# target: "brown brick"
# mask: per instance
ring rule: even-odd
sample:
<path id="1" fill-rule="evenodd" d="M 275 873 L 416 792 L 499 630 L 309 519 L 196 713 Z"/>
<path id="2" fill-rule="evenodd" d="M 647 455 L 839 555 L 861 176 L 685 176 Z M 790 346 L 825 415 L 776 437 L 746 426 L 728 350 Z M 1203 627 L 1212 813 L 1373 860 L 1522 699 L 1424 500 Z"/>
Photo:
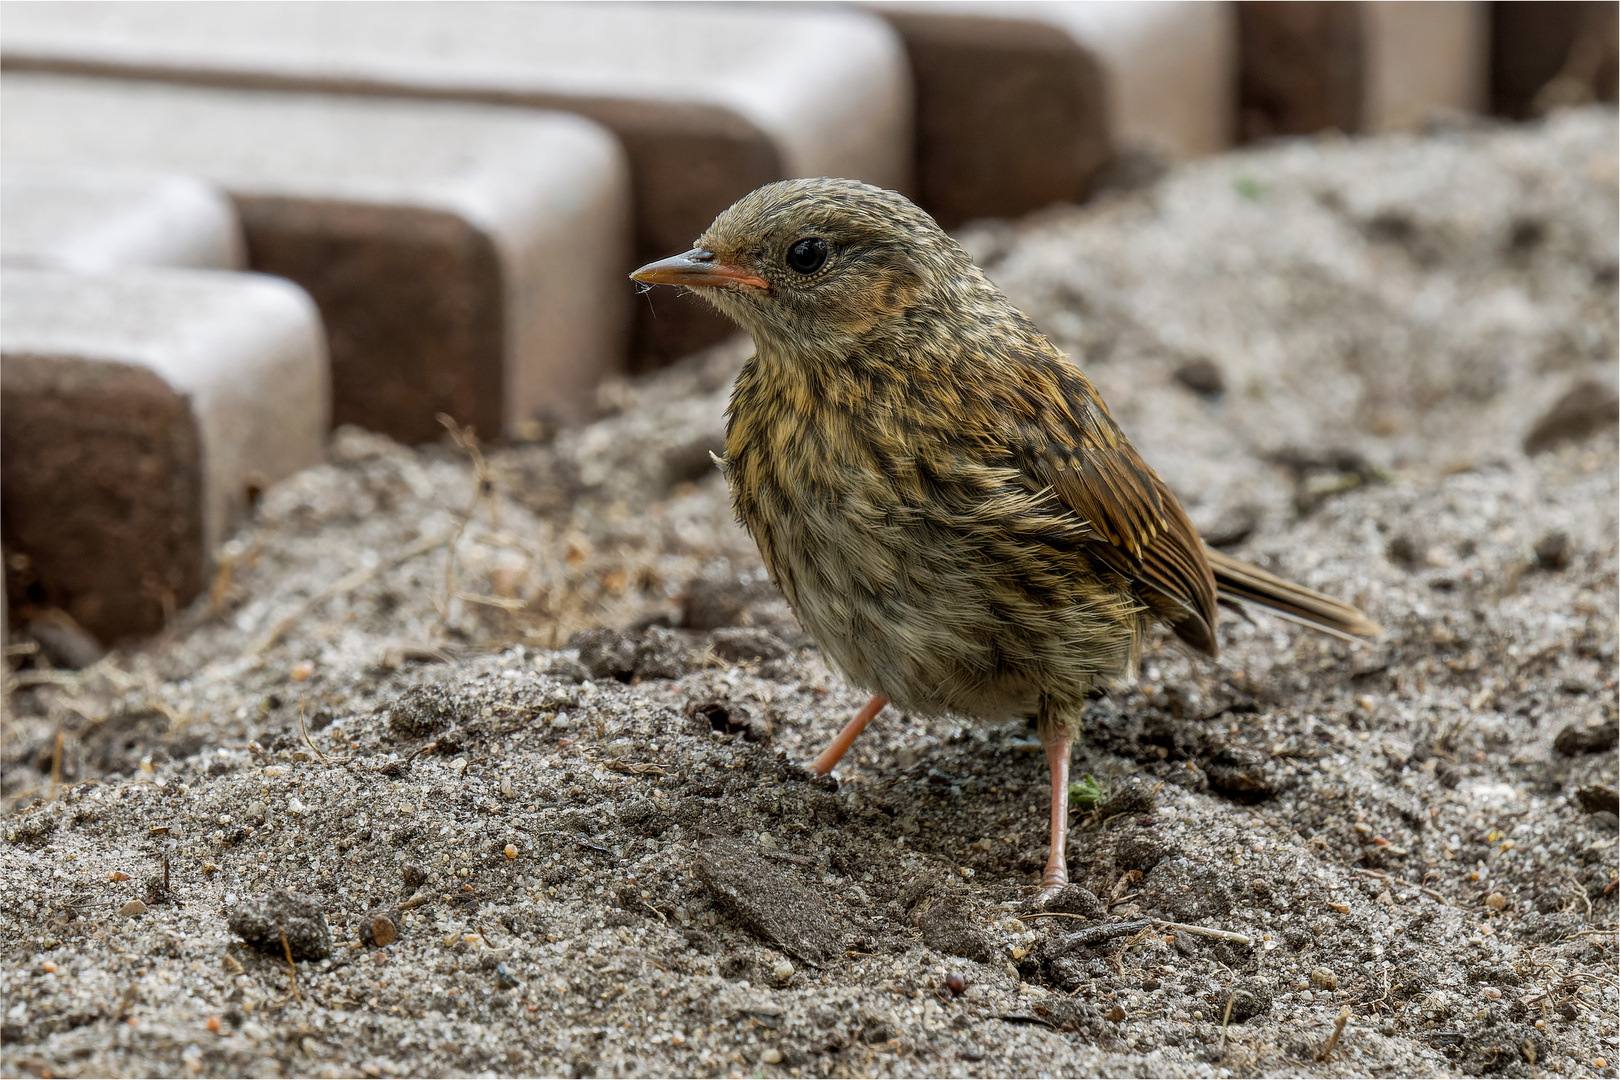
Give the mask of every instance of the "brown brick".
<path id="1" fill-rule="evenodd" d="M 874 5 L 903 36 L 914 73 L 918 132 L 918 184 L 924 206 L 949 226 L 978 217 L 1014 217 L 1052 203 L 1081 200 L 1117 153 L 1146 151 L 1156 157 L 1185 158 L 1223 150 L 1231 139 L 1235 41 L 1234 20 L 1225 5 L 1190 2 L 1134 3 L 891 2 Z"/>
<path id="2" fill-rule="evenodd" d="M 1240 131 L 1246 141 L 1334 129 L 1347 133 L 1378 132 L 1415 128 L 1440 113 L 1476 112 L 1484 107 L 1489 30 L 1486 5 L 1466 0 L 1371 0 L 1362 4 L 1332 0 L 1239 1 Z"/>
<path id="3" fill-rule="evenodd" d="M 1617 59 L 1620 55 L 1620 6 L 1609 0 L 1500 0 L 1489 5 L 1490 71 L 1490 108 L 1494 113 L 1516 119 L 1528 119 L 1557 104 L 1578 104 L 1583 100 L 1616 101 L 1617 86 Z"/>
<path id="4" fill-rule="evenodd" d="M 1238 0 L 1240 72 L 1239 105 L 1241 138 L 1249 141 L 1285 135 L 1306 134 L 1328 129 L 1352 132 L 1360 130 L 1364 95 L 1366 43 L 1359 3 L 1342 0 Z"/>
<path id="5" fill-rule="evenodd" d="M 211 552 L 242 522 L 258 490 L 321 459 L 328 409 L 326 355 L 317 313 L 306 295 L 284 281 L 251 275 L 160 268 L 89 275 L 8 267 L 0 284 L 0 516 L 8 565 L 8 599 L 12 608 L 47 605 L 61 608 L 105 643 L 158 630 L 169 612 L 192 601 L 206 581 Z"/>
<path id="6" fill-rule="evenodd" d="M 1111 155 L 1103 75 L 1095 57 L 1064 33 L 1044 23 L 1029 20 L 910 11 L 905 5 L 883 9 L 905 42 L 914 75 L 917 116 L 917 180 L 921 204 L 947 228 L 981 217 L 1016 217 L 1053 202 L 1079 202 Z"/>

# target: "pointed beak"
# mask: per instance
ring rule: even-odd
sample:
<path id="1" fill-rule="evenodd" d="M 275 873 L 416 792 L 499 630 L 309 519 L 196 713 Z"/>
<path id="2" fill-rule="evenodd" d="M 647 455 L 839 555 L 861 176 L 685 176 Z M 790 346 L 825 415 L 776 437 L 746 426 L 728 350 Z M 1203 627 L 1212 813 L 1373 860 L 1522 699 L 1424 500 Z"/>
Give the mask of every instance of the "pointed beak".
<path id="1" fill-rule="evenodd" d="M 696 287 L 718 287 L 732 285 L 743 285 L 769 291 L 769 282 L 744 270 L 720 261 L 711 252 L 698 248 L 694 248 L 682 254 L 648 264 L 633 272 L 629 277 L 641 283 Z"/>

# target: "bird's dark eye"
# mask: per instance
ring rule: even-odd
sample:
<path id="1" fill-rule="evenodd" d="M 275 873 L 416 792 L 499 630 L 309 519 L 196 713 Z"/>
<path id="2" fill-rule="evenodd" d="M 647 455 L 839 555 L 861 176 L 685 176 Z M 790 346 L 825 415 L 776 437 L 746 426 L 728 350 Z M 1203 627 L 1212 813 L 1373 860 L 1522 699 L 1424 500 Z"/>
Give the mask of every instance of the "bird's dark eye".
<path id="1" fill-rule="evenodd" d="M 790 245 L 786 258 L 787 265 L 797 273 L 805 275 L 813 274 L 825 264 L 828 256 L 828 245 L 822 238 L 813 236 L 799 239 Z"/>

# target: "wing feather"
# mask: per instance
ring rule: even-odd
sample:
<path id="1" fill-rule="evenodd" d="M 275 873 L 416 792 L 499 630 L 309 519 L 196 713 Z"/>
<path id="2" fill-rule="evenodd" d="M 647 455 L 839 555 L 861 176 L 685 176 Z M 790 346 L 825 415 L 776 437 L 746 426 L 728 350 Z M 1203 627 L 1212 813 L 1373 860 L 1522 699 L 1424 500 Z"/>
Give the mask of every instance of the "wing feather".
<path id="1" fill-rule="evenodd" d="M 1044 407 L 1020 418 L 1019 433 L 1023 444 L 1014 451 L 1022 467 L 1039 486 L 1051 489 L 1068 509 L 1087 523 L 1093 536 L 1086 549 L 1101 562 L 1128 577 L 1142 602 L 1188 644 L 1213 656 L 1216 652 L 1216 585 L 1200 539 L 1177 501 L 1124 435 L 1087 379 L 1066 361 L 1042 357 L 1025 369 L 1034 377 L 1048 376 L 1054 384 L 1046 400 L 1063 402 L 1060 408 Z M 1019 395 L 1026 404 L 1039 395 Z"/>

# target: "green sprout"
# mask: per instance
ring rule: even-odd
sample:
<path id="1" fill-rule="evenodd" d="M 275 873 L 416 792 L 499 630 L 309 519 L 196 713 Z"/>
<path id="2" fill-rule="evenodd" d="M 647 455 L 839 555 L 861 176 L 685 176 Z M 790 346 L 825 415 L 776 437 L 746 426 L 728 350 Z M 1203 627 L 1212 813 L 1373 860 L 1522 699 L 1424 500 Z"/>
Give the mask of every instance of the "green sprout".
<path id="1" fill-rule="evenodd" d="M 1070 784 L 1069 793 L 1071 804 L 1079 809 L 1090 810 L 1106 801 L 1106 796 L 1102 786 L 1091 774 L 1086 773 L 1077 781 Z"/>
<path id="2" fill-rule="evenodd" d="M 1264 187 L 1259 180 L 1251 176 L 1244 175 L 1234 178 L 1232 182 L 1234 190 L 1242 197 L 1251 201 L 1258 201 L 1264 193 Z"/>

